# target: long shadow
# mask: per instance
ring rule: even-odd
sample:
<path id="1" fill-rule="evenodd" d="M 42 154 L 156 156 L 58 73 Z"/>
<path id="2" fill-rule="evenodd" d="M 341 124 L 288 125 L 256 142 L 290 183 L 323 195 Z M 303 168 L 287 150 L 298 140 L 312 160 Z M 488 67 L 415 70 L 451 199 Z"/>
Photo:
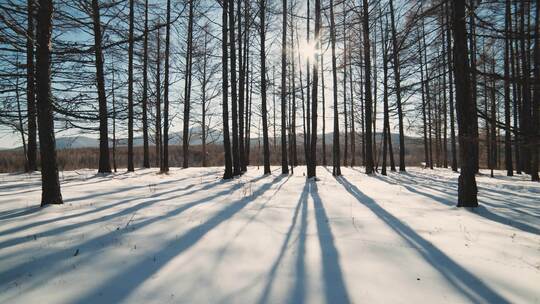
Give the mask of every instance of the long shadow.
<path id="1" fill-rule="evenodd" d="M 478 278 L 455 262 L 436 247 L 416 233 L 415 231 L 390 213 L 381 207 L 371 198 L 367 196 L 345 178 L 341 177 L 336 180 L 354 197 L 362 204 L 367 207 L 408 243 L 412 247 L 416 249 L 421 256 L 443 275 L 448 282 L 465 296 L 473 303 L 509 303 L 505 298 L 486 285 Z"/>
<path id="2" fill-rule="evenodd" d="M 307 195 L 308 193 L 306 184 L 303 189 L 299 200 L 297 204 L 293 215 L 291 224 L 285 236 L 285 238 L 280 248 L 279 254 L 273 263 L 267 276 L 266 277 L 266 282 L 262 294 L 257 302 L 260 304 L 264 304 L 268 302 L 268 298 L 270 294 L 273 284 L 275 280 L 277 271 L 282 261 L 289 246 L 296 223 L 301 206 L 302 206 L 302 225 L 307 225 L 307 210 L 303 210 L 307 208 Z M 300 234 L 300 241 L 305 241 L 305 228 L 300 230 L 304 230 L 304 235 Z M 297 277 L 305 272 L 299 272 L 297 266 Z M 300 303 L 304 301 L 297 301 L 294 303 Z M 304 243 L 301 247 L 305 247 Z M 299 270 L 303 270 L 302 266 Z"/>
<path id="3" fill-rule="evenodd" d="M 214 199 L 227 194 L 231 194 L 235 191 L 241 188 L 243 184 L 238 183 L 229 188 L 209 196 L 190 202 L 168 212 L 166 214 L 150 218 L 130 225 L 128 229 L 119 229 L 90 239 L 81 244 L 77 244 L 71 247 L 42 256 L 27 263 L 17 265 L 0 274 L 0 278 L 5 279 L 8 281 L 12 280 L 22 273 L 23 269 L 39 269 L 39 265 L 47 265 L 47 271 L 53 271 L 57 274 L 70 269 L 71 265 L 66 265 L 55 269 L 55 265 L 67 257 L 71 256 L 77 249 L 81 252 L 78 257 L 78 263 L 87 262 L 100 257 L 94 252 L 105 245 L 108 240 L 114 239 L 119 237 L 124 233 L 142 228 L 158 221 L 178 215 L 191 208 L 201 204 L 210 202 Z M 27 289 L 40 285 L 49 278 L 55 276 L 55 274 L 47 274 L 41 271 L 41 279 L 37 279 L 35 274 L 33 285 L 27 287 Z M 153 203 L 164 201 L 168 201 L 186 194 L 173 197 L 169 197 L 154 201 Z M 227 181 L 219 180 L 222 183 L 228 183 Z M 252 180 L 258 180 L 263 177 L 259 177 Z"/>
<path id="4" fill-rule="evenodd" d="M 305 196 L 301 199 L 302 205 L 301 219 L 298 240 L 298 244 L 296 260 L 295 265 L 295 282 L 293 291 L 289 298 L 291 303 L 305 303 L 305 289 L 307 276 L 305 266 L 306 245 L 307 231 L 307 224 L 308 206 L 307 195 L 303 195 L 309 191 L 309 184 L 306 180 L 302 195 Z"/>
<path id="5" fill-rule="evenodd" d="M 140 285 L 173 259 L 194 245 L 213 229 L 225 221 L 232 217 L 250 203 L 251 198 L 242 198 L 233 202 L 213 216 L 205 222 L 197 226 L 192 228 L 180 237 L 172 241 L 158 252 L 156 252 L 156 261 L 143 260 L 131 266 L 127 269 L 111 277 L 103 282 L 95 289 L 83 295 L 74 302 L 81 303 L 95 303 L 100 295 L 107 294 L 107 299 L 111 302 L 119 302 L 123 300 Z M 285 177 L 282 175 L 275 178 L 271 181 L 264 184 L 254 191 L 254 196 L 259 196 L 271 188 L 274 184 Z M 117 283 L 122 281 L 122 285 Z"/>
<path id="6" fill-rule="evenodd" d="M 171 197 L 168 197 L 164 199 L 155 199 L 157 198 L 170 193 L 181 192 L 191 188 L 196 184 L 191 184 L 181 188 L 175 188 L 168 191 L 156 193 L 148 197 L 143 198 L 145 201 L 121 210 L 115 213 L 107 214 L 101 217 L 96 218 L 81 222 L 72 223 L 67 225 L 60 226 L 43 232 L 36 233 L 34 237 L 48 237 L 67 232 L 74 229 L 78 229 L 84 226 L 106 221 L 110 220 L 114 218 L 134 213 L 140 210 L 151 206 L 162 201 L 190 195 L 197 192 L 207 190 L 222 182 L 223 181 L 217 180 L 200 188 Z M 130 198 L 115 203 L 81 213 L 63 217 L 62 220 L 78 217 L 85 214 L 90 214 L 103 211 L 108 209 L 134 201 L 136 199 Z M 0 242 L 0 249 L 6 248 L 17 245 L 26 241 L 30 241 L 33 239 L 25 235 Z M 223 195 L 240 188 L 239 183 L 231 189 L 227 189 L 217 193 L 216 196 Z M 0 235 L 12 233 L 16 231 L 24 230 L 14 228 L 9 231 L 0 233 Z M 56 220 L 49 219 L 41 222 L 36 225 L 42 225 L 48 222 L 55 222 Z M 32 224 L 32 223 L 20 228 L 31 228 L 27 226 L 37 226 Z M 206 198 L 213 198 L 211 196 Z"/>
<path id="7" fill-rule="evenodd" d="M 38 221 L 33 222 L 28 224 L 16 227 L 11 228 L 0 232 L 0 236 L 11 234 L 54 222 L 61 222 L 65 220 L 87 215 L 107 210 L 114 207 L 128 203 L 137 199 L 138 198 L 130 198 L 99 207 L 95 209 L 90 210 L 73 214 L 61 216 L 49 219 Z M 184 191 L 189 189 L 196 185 L 196 183 L 183 187 L 179 188 L 175 188 L 164 192 L 155 193 L 147 197 L 144 197 L 140 199 L 143 199 L 153 198 L 178 191 Z M 217 180 L 210 183 L 201 188 L 183 194 L 185 195 L 189 195 L 199 190 L 203 190 L 210 189 L 213 185 L 221 183 Z M 84 221 L 83 223 L 78 223 L 75 225 L 84 225 Z M 188 178 L 182 179 L 176 181 L 179 182 Z M 38 208 L 37 212 L 44 209 Z M 162 185 L 165 183 L 160 183 L 157 185 Z M 165 182 L 168 184 L 171 182 Z M 143 187 L 142 185 L 137 187 Z M 0 248 L 2 248 L 1 244 Z"/>
<path id="8" fill-rule="evenodd" d="M 315 212 L 316 222 L 318 237 L 322 253 L 323 273 L 324 286 L 326 301 L 328 303 L 350 303 L 350 299 L 345 284 L 339 260 L 339 254 L 334 243 L 334 238 L 330 227 L 328 218 L 323 204 L 318 192 L 318 188 L 316 182 L 307 181 L 310 185 L 310 193 L 313 199 Z"/>
<path id="9" fill-rule="evenodd" d="M 42 209 L 38 206 L 34 206 L 30 207 L 26 207 L 18 208 L 6 211 L 0 212 L 0 221 L 10 219 L 16 218 L 34 213 L 35 213 Z"/>
<path id="10" fill-rule="evenodd" d="M 497 214 L 482 206 L 481 206 L 475 210 L 468 210 L 477 215 L 496 222 L 505 225 L 527 232 L 536 234 L 540 234 L 540 228 L 535 227 L 517 220 Z M 435 195 L 421 190 L 418 188 L 425 188 L 442 193 L 441 190 L 423 183 L 415 185 L 415 188 L 406 184 L 406 181 L 400 180 L 397 182 L 391 182 L 389 177 L 385 177 L 376 176 L 374 177 L 385 182 L 402 186 L 410 192 L 427 197 L 437 202 L 451 207 L 455 206 L 455 202 L 441 196 Z M 494 205 L 481 199 L 480 198 L 480 203 L 492 206 Z M 528 216 L 537 217 L 537 216 L 526 213 Z M 516 212 L 520 212 L 515 210 L 514 210 Z"/>

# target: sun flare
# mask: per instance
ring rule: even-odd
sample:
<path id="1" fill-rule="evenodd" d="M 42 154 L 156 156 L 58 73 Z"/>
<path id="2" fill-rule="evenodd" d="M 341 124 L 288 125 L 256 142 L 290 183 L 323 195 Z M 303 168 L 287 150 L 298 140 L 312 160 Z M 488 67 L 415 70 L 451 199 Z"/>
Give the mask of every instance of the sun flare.
<path id="1" fill-rule="evenodd" d="M 301 41 L 303 42 L 300 42 L 298 51 L 300 55 L 303 59 L 308 59 L 314 62 L 315 56 L 317 53 L 316 45 L 315 41 L 309 41 L 311 42 L 305 41 Z"/>

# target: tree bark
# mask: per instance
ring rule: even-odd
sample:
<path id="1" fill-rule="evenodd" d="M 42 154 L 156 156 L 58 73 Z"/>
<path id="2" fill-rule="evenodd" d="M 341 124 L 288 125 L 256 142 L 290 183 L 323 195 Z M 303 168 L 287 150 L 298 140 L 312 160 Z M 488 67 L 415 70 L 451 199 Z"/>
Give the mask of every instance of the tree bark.
<path id="1" fill-rule="evenodd" d="M 169 171 L 168 156 L 169 124 L 169 65 L 170 43 L 170 22 L 171 0 L 167 0 L 166 35 L 165 47 L 164 82 L 164 88 L 163 105 L 164 109 L 163 116 L 163 124 L 162 147 L 162 151 L 163 157 L 161 169 L 160 171 L 163 173 L 167 173 Z"/>
<path id="2" fill-rule="evenodd" d="M 372 121 L 372 106 L 371 83 L 371 61 L 370 48 L 369 25 L 369 11 L 368 0 L 363 0 L 363 27 L 364 49 L 364 58 L 365 80 L 365 139 L 366 143 L 365 148 L 365 156 L 366 174 L 370 174 L 374 173 L 373 153 L 372 142 L 372 131 L 371 127 Z M 400 165 L 400 169 L 405 170 L 404 163 L 402 169 Z"/>
<path id="3" fill-rule="evenodd" d="M 229 179 L 233 178 L 233 169 L 230 143 L 229 124 L 228 101 L 228 34 L 227 15 L 228 9 L 227 0 L 223 0 L 222 3 L 222 95 L 222 110 L 223 132 L 224 153 L 225 159 L 225 170 L 223 179 Z"/>
<path id="4" fill-rule="evenodd" d="M 287 95 L 286 82 L 286 63 L 287 45 L 286 41 L 287 17 L 287 0 L 282 0 L 282 38 L 281 61 L 281 143 L 281 158 L 282 174 L 289 174 L 288 163 L 287 149 L 286 126 L 286 99 Z"/>
<path id="5" fill-rule="evenodd" d="M 532 110 L 533 110 L 532 119 L 531 135 L 532 139 L 531 146 L 531 177 L 532 181 L 540 181 L 540 178 L 538 172 L 539 161 L 540 121 L 540 43 L 540 37 L 539 39 L 540 31 L 540 7 L 538 3 L 536 5 L 536 16 L 534 34 L 534 44 L 535 42 L 534 51 L 534 92 Z"/>
<path id="6" fill-rule="evenodd" d="M 41 206 L 49 204 L 62 204 L 63 202 L 60 187 L 57 163 L 55 142 L 53 108 L 53 99 L 51 91 L 51 40 L 52 26 L 53 4 L 53 0 L 39 0 L 39 6 L 37 18 L 37 33 L 36 38 L 37 42 L 36 63 L 37 105 L 37 110 L 39 133 L 40 154 L 41 160 L 42 189 Z"/>
<path id="7" fill-rule="evenodd" d="M 229 0 L 229 4 L 228 8 L 229 14 L 229 34 L 230 38 L 229 42 L 230 52 L 231 52 L 230 57 L 231 90 L 232 131 L 232 149 L 233 171 L 233 175 L 237 176 L 241 174 L 241 171 L 239 155 L 239 145 L 238 114 L 238 109 L 236 69 L 236 47 L 234 13 L 234 0 Z"/>
<path id="8" fill-rule="evenodd" d="M 148 72 L 148 11 L 148 0 L 145 0 L 144 34 L 143 51 L 143 86 L 142 107 L 143 149 L 143 168 L 150 168 L 149 150 L 148 133 Z"/>
<path id="9" fill-rule="evenodd" d="M 129 25 L 128 48 L 128 157 L 127 172 L 134 172 L 133 149 L 133 124 L 134 120 L 133 97 L 133 61 L 134 41 L 133 37 L 134 31 L 134 0 L 129 0 Z"/>
<path id="10" fill-rule="evenodd" d="M 507 176 L 513 176 L 512 150 L 511 139 L 511 125 L 510 92 L 510 49 L 511 5 L 510 1 L 506 1 L 505 8 L 505 40 L 504 63 L 504 100 L 505 122 L 505 165 L 507 172 Z"/>
<path id="11" fill-rule="evenodd" d="M 108 140 L 108 113 L 105 89 L 104 68 L 103 69 L 104 61 L 102 51 L 102 45 L 100 15 L 100 10 L 98 0 L 92 0 L 93 27 L 94 35 L 95 64 L 96 70 L 96 79 L 98 95 L 99 109 L 99 124 L 100 136 L 99 140 L 100 144 L 99 155 L 99 164 L 98 173 L 110 173 L 111 171 Z"/>
<path id="12" fill-rule="evenodd" d="M 193 22 L 194 16 L 193 9 L 193 0 L 189 0 L 189 14 L 188 18 L 187 41 L 186 58 L 184 94 L 184 102 L 183 125 L 183 131 L 182 135 L 183 143 L 182 147 L 183 155 L 183 161 L 182 168 L 188 168 L 189 164 L 189 131 L 190 113 L 191 95 L 192 73 L 193 32 Z"/>
<path id="13" fill-rule="evenodd" d="M 466 40 L 467 34 L 464 18 L 465 18 L 465 0 L 454 0 L 453 21 L 454 51 L 454 67 L 456 75 L 461 75 L 461 77 L 455 77 L 456 99 L 456 108 L 458 121 L 459 135 L 459 145 L 461 164 L 461 169 L 458 186 L 458 207 L 478 207 L 477 194 L 477 189 L 475 177 L 476 170 L 475 155 L 475 142 L 477 142 L 477 134 L 474 127 L 476 114 L 476 108 L 471 95 L 469 63 L 467 59 L 468 49 Z"/>
<path id="14" fill-rule="evenodd" d="M 401 78 L 400 73 L 399 50 L 394 15 L 393 0 L 390 0 L 390 5 L 391 27 L 392 32 L 393 58 L 393 63 L 395 82 L 396 98 L 396 102 L 398 114 L 399 133 L 400 143 L 400 147 L 399 151 L 400 155 L 399 170 L 404 171 L 406 170 L 405 165 L 405 145 L 403 117 L 402 105 L 401 96 Z"/>
<path id="15" fill-rule="evenodd" d="M 270 165 L 270 154 L 268 134 L 267 109 L 267 90 L 266 67 L 266 23 L 265 18 L 266 4 L 266 0 L 259 0 L 260 26 L 260 33 L 261 49 L 260 53 L 261 73 L 261 97 L 262 117 L 263 139 L 263 152 L 264 174 L 271 174 Z"/>
<path id="16" fill-rule="evenodd" d="M 37 170 L 37 143 L 36 114 L 35 86 L 34 55 L 34 38 L 35 40 L 34 31 L 34 0 L 27 0 L 27 34 L 26 47 L 27 79 L 27 107 L 28 131 L 27 162 L 27 171 L 32 172 Z"/>
<path id="17" fill-rule="evenodd" d="M 333 122 L 334 120 L 333 141 L 333 170 L 332 172 L 333 176 L 341 176 L 340 146 L 339 133 L 339 123 L 338 100 L 337 73 L 336 52 L 335 48 L 336 40 L 336 30 L 334 16 L 333 5 L 333 0 L 330 0 L 330 25 L 331 47 L 332 68 L 333 84 L 333 97 L 334 115 Z"/>
<path id="18" fill-rule="evenodd" d="M 450 16 L 451 8 L 451 2 L 446 2 L 445 9 L 446 7 L 446 14 L 447 20 L 446 29 L 447 59 L 448 69 L 449 91 L 449 104 L 450 120 L 451 150 L 452 158 L 451 163 L 451 167 L 454 172 L 457 172 L 458 168 L 457 161 L 457 154 L 455 130 L 454 105 L 453 78 L 453 62 L 452 53 L 451 30 L 451 20 Z"/>

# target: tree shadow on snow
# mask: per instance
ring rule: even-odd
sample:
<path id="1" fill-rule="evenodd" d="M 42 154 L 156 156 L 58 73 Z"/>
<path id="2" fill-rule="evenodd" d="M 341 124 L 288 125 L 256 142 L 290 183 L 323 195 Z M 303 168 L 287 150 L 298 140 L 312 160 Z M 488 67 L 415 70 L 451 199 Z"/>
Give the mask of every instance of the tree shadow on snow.
<path id="1" fill-rule="evenodd" d="M 524 222 L 523 217 L 528 217 L 533 222 L 538 222 L 540 219 L 538 212 L 537 202 L 538 198 L 531 199 L 516 193 L 510 193 L 516 199 L 510 200 L 507 192 L 498 190 L 491 187 L 482 186 L 478 189 L 484 189 L 479 195 L 480 207 L 475 209 L 466 209 L 477 215 L 504 225 L 510 226 L 526 232 L 540 234 L 540 228 L 534 226 Z M 457 190 L 457 183 L 450 181 L 442 181 L 435 178 L 427 177 L 421 174 L 407 174 L 394 174 L 387 176 L 376 176 L 374 177 L 391 184 L 399 185 L 405 188 L 410 192 L 424 196 L 444 205 L 451 207 L 456 206 Z M 431 193 L 435 191 L 438 195 Z"/>
<path id="2" fill-rule="evenodd" d="M 377 204 L 377 202 L 360 191 L 356 186 L 352 184 L 344 177 L 340 177 L 336 179 L 357 201 L 367 207 L 400 236 L 412 247 L 416 249 L 421 256 L 443 275 L 448 282 L 465 296 L 473 303 L 509 303 L 506 299 L 490 288 L 474 275 L 455 262 L 440 250 L 415 232 L 414 230 Z"/>
<path id="3" fill-rule="evenodd" d="M 171 241 L 158 251 L 155 252 L 155 260 L 145 259 L 133 264 L 126 269 L 102 282 L 98 287 L 84 294 L 79 298 L 74 301 L 78 303 L 96 303 L 100 297 L 105 295 L 108 300 L 115 303 L 126 299 L 134 290 L 157 272 L 169 262 L 193 246 L 207 234 L 222 223 L 231 218 L 252 201 L 252 197 L 244 197 L 227 204 L 226 207 L 219 211 L 205 222 L 190 229 L 185 233 L 179 237 Z M 286 176 L 281 175 L 262 185 L 252 193 L 254 197 L 261 195 Z M 206 197 L 204 201 L 209 200 Z M 146 224 L 142 223 L 137 226 Z"/>
<path id="4" fill-rule="evenodd" d="M 286 302 L 291 303 L 304 303 L 306 300 L 306 282 L 308 278 L 305 263 L 307 232 L 308 208 L 308 195 L 312 196 L 318 237 L 321 250 L 322 264 L 322 272 L 325 298 L 327 303 L 350 303 L 348 292 L 346 288 L 339 260 L 339 255 L 334 240 L 324 206 L 318 192 L 317 184 L 314 181 L 306 180 L 298 202 L 293 215 L 291 224 L 286 234 L 280 249 L 278 256 L 270 268 L 263 291 L 258 303 L 263 304 L 269 302 L 269 297 L 272 286 L 276 278 L 277 271 L 286 253 L 290 246 L 289 243 L 294 243 L 291 239 L 297 222 L 299 217 L 300 223 L 298 230 L 298 236 L 297 243 L 296 258 L 294 264 L 295 278 L 292 288 L 289 292 Z"/>

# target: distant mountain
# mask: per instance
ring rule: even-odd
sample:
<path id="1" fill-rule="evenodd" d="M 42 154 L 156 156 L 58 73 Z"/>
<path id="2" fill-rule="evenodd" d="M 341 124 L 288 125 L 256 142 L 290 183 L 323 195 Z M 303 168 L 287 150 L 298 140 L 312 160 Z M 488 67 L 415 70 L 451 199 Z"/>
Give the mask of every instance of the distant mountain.
<path id="1" fill-rule="evenodd" d="M 57 149 L 93 148 L 99 148 L 99 139 L 80 135 L 82 136 L 64 136 L 56 138 L 56 143 Z M 191 131 L 190 145 L 198 145 L 202 144 L 200 128 L 193 128 Z M 182 141 L 182 132 L 172 132 L 169 137 L 169 145 L 180 145 Z M 221 144 L 223 140 L 219 131 L 213 131 L 211 135 L 207 140 L 207 143 Z M 406 144 L 421 144 L 421 138 L 417 137 L 412 137 L 406 136 L 405 138 Z M 134 146 L 143 146 L 143 140 L 142 136 L 134 137 Z M 333 139 L 333 133 L 325 133 L 325 139 L 327 144 L 331 144 Z M 127 138 L 120 138 L 116 140 L 118 146 L 127 146 Z M 399 134 L 391 133 L 392 142 L 397 145 L 399 142 Z M 297 143 L 300 145 L 304 139 L 300 132 L 297 139 Z M 382 139 L 382 133 L 377 133 L 377 140 L 379 143 Z M 258 138 L 251 138 L 252 144 L 257 144 Z M 340 140 L 343 144 L 344 134 L 341 134 Z M 112 146 L 112 139 L 109 140 L 109 145 Z M 14 149 L 15 150 L 22 149 L 22 146 Z M 276 141 L 280 142 L 280 137 L 278 137 Z M 153 144 L 152 139 L 149 144 Z M 274 139 L 270 136 L 271 141 Z M 319 140 L 323 137 L 319 136 Z"/>

